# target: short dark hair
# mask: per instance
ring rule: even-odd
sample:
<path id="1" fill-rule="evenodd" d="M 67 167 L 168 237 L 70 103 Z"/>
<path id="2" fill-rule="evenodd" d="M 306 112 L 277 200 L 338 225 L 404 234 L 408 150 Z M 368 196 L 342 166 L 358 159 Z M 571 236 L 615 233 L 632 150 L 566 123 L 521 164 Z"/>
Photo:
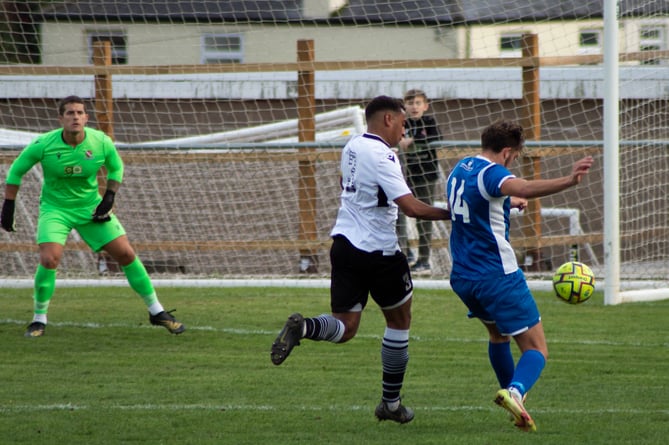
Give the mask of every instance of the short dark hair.
<path id="1" fill-rule="evenodd" d="M 370 120 L 377 112 L 384 111 L 401 112 L 405 110 L 404 106 L 401 100 L 399 99 L 383 95 L 374 98 L 369 102 L 365 109 L 365 116 L 367 120 Z"/>
<path id="2" fill-rule="evenodd" d="M 510 147 L 515 150 L 522 151 L 525 140 L 523 127 L 513 121 L 499 120 L 483 130 L 481 137 L 481 145 L 483 149 L 491 150 L 496 153 L 500 152 L 506 147 Z"/>
<path id="3" fill-rule="evenodd" d="M 429 100 L 426 94 L 423 90 L 419 89 L 411 89 L 407 91 L 406 91 L 404 95 L 404 101 L 406 101 L 414 99 L 417 97 L 422 97 L 427 103 Z"/>
<path id="4" fill-rule="evenodd" d="M 77 103 L 80 104 L 85 105 L 84 100 L 78 96 L 74 95 L 70 95 L 60 100 L 58 104 L 58 111 L 60 116 L 64 115 L 66 105 L 73 103 Z"/>

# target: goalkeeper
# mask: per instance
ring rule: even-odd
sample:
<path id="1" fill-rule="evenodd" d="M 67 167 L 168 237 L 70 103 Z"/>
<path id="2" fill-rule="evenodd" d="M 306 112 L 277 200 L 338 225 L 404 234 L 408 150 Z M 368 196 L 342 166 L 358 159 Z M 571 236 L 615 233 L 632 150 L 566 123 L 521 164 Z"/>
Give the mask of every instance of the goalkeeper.
<path id="1" fill-rule="evenodd" d="M 112 211 L 115 196 L 120 186 L 123 175 L 123 163 L 111 139 L 102 132 L 85 127 L 88 119 L 83 100 L 76 96 L 68 96 L 60 101 L 58 106 L 59 120 L 62 127 L 39 136 L 21 152 L 11 165 L 7 174 L 4 199 L 0 219 L 0 225 L 8 232 L 15 232 L 15 202 L 23 176 L 37 163 L 41 164 L 44 180 L 42 187 L 36 237 L 39 248 L 39 262 L 34 279 L 34 316 L 26 331 L 26 337 L 41 337 L 45 332 L 49 304 L 55 290 L 56 270 L 62 257 L 67 236 L 74 228 L 92 250 L 97 252 L 104 250 L 120 265 L 132 289 L 139 294 L 148 308 L 150 324 L 166 327 L 170 333 L 179 334 L 185 330 L 185 326 L 164 309 L 159 301 L 147 271 L 130 244 L 123 227 Z M 97 172 L 104 166 L 108 173 L 106 190 L 102 198 L 98 191 Z"/>

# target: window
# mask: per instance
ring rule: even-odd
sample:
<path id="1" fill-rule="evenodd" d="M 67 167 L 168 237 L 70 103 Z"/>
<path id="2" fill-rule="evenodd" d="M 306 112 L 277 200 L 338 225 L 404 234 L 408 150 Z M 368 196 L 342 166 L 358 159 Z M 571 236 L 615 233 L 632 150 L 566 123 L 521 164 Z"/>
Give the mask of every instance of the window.
<path id="1" fill-rule="evenodd" d="M 522 57 L 522 33 L 515 33 L 513 34 L 502 34 L 500 37 L 500 57 Z"/>
<path id="2" fill-rule="evenodd" d="M 128 64 L 127 37 L 123 31 L 105 31 L 103 32 L 88 32 L 88 58 L 89 64 L 93 64 L 93 49 L 94 43 L 101 41 L 111 41 L 111 54 L 112 64 L 115 65 Z"/>
<path id="3" fill-rule="evenodd" d="M 239 63 L 243 62 L 243 43 L 242 36 L 238 34 L 207 34 L 202 36 L 201 42 L 202 50 L 202 56 L 201 61 L 203 64 L 226 63 Z"/>
<path id="4" fill-rule="evenodd" d="M 582 30 L 579 34 L 579 49 L 578 53 L 582 55 L 595 54 L 601 54 L 602 50 L 601 45 L 602 40 L 601 37 L 601 30 Z"/>
<path id="5" fill-rule="evenodd" d="M 663 50 L 665 46 L 664 43 L 664 29 L 660 26 L 649 25 L 647 26 L 642 26 L 640 30 L 639 43 L 639 51 L 656 51 Z M 661 63 L 659 59 L 648 59 L 650 60 L 643 61 L 642 64 L 656 65 Z"/>

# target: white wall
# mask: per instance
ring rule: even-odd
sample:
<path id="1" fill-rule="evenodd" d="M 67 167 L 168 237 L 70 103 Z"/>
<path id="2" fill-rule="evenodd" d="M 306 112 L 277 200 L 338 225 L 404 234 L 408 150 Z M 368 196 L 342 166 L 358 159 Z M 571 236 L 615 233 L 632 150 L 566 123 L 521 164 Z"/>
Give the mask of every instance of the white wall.
<path id="1" fill-rule="evenodd" d="M 307 25 L 267 25 L 229 24 L 211 25 L 189 24 L 97 24 L 43 23 L 42 47 L 43 63 L 47 65 L 84 65 L 88 63 L 87 33 L 91 31 L 122 31 L 128 36 L 129 65 L 144 65 L 200 64 L 201 59 L 200 37 L 207 33 L 239 33 L 244 39 L 245 63 L 290 63 L 296 60 L 296 42 L 300 39 L 314 39 L 317 61 L 336 61 L 459 58 L 494 58 L 503 56 L 499 47 L 500 35 L 512 33 L 536 33 L 539 37 L 540 57 L 580 55 L 579 35 L 582 30 L 603 29 L 603 20 L 577 20 L 561 22 L 532 22 L 497 25 L 493 24 L 451 27 L 381 26 L 343 26 L 331 27 Z M 641 24 L 654 23 L 665 26 L 665 39 L 669 39 L 669 19 L 622 19 L 619 46 L 621 52 L 635 52 L 639 50 L 639 29 Z"/>
<path id="2" fill-rule="evenodd" d="M 503 99 L 520 98 L 522 94 L 521 70 L 517 68 L 481 68 L 410 70 L 366 70 L 322 71 L 316 73 L 315 97 L 319 99 L 357 99 L 374 97 L 381 92 L 399 97 L 408 89 L 420 84 L 430 98 L 475 99 Z M 237 73 L 145 76 L 137 75 L 117 75 L 113 77 L 113 96 L 119 98 L 268 99 L 296 98 L 297 73 L 291 72 L 266 72 L 262 73 Z M 546 67 L 540 69 L 540 97 L 544 99 L 603 98 L 603 68 L 599 66 L 575 66 L 571 67 Z M 94 97 L 93 76 L 0 76 L 0 98 L 60 98 L 70 94 L 76 94 L 85 97 Z M 621 98 L 656 99 L 669 97 L 669 70 L 660 65 L 622 67 L 620 71 Z"/>
<path id="3" fill-rule="evenodd" d="M 531 22 L 496 25 L 492 24 L 471 26 L 467 29 L 463 27 L 459 36 L 458 51 L 459 57 L 484 58 L 494 58 L 503 56 L 499 46 L 500 36 L 504 34 L 518 34 L 531 33 L 539 35 L 539 57 L 571 56 L 580 54 L 579 36 L 581 31 L 590 30 L 600 30 L 603 44 L 603 19 L 583 20 L 543 22 L 544 23 Z M 624 19 L 620 20 L 619 41 L 619 51 L 623 53 L 639 51 L 639 31 L 642 24 L 655 24 L 664 26 L 665 32 L 665 50 L 669 45 L 669 18 L 640 18 L 636 19 Z"/>
<path id="4" fill-rule="evenodd" d="M 123 31 L 127 34 L 129 65 L 154 65 L 199 64 L 201 59 L 200 37 L 207 33 L 239 33 L 244 39 L 244 63 L 290 63 L 296 61 L 297 41 L 301 39 L 314 39 L 316 61 L 385 60 L 441 58 L 456 58 L 454 31 L 447 29 L 438 31 L 434 28 L 384 27 L 334 27 L 330 28 L 298 25 L 256 26 L 252 25 L 144 24 L 93 25 L 45 23 L 43 27 L 42 49 L 43 65 L 87 65 L 87 33 L 91 31 Z"/>

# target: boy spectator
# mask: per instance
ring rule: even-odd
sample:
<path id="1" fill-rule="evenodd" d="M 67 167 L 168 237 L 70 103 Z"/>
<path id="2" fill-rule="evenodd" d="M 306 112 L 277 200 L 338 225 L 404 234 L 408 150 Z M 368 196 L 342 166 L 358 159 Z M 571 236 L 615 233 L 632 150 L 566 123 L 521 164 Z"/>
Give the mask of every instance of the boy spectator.
<path id="1" fill-rule="evenodd" d="M 430 147 L 430 143 L 442 139 L 434 117 L 425 114 L 429 109 L 429 101 L 424 91 L 417 89 L 410 89 L 404 95 L 404 104 L 407 114 L 405 129 L 405 135 L 398 144 L 408 184 L 412 192 L 417 199 L 429 205 L 433 204 L 436 184 L 439 178 L 439 169 L 435 147 Z M 401 212 L 398 219 L 398 231 L 401 247 L 406 253 L 411 266 L 411 273 L 417 276 L 430 274 L 430 247 L 432 235 L 432 221 L 426 220 L 416 220 L 418 235 L 418 259 L 413 263 L 413 253 L 408 244 L 406 229 L 407 219 Z"/>

